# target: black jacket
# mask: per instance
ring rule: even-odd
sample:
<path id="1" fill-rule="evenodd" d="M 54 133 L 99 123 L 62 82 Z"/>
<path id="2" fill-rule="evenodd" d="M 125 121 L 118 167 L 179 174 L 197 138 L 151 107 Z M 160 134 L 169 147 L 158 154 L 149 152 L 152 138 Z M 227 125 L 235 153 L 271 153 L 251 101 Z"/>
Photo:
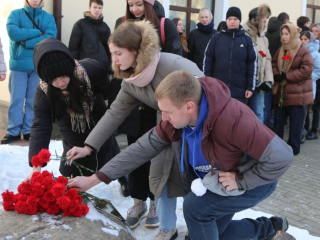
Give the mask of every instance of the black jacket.
<path id="1" fill-rule="evenodd" d="M 254 92 L 257 72 L 257 53 L 253 42 L 250 36 L 246 35 L 244 30 L 240 24 L 240 29 L 234 29 L 228 30 L 226 24 L 224 24 L 221 31 L 214 35 L 209 43 L 205 54 L 204 65 L 204 69 L 203 69 L 205 76 L 213 77 L 222 81 L 229 87 L 231 93 L 231 97 L 238 99 L 240 101 L 245 102 L 245 93 L 246 89 Z"/>
<path id="2" fill-rule="evenodd" d="M 272 59 L 273 57 L 277 51 L 282 45 L 280 37 L 280 29 L 283 24 L 284 24 L 282 21 L 278 20 L 275 21 L 270 23 L 269 22 L 267 31 L 265 35 L 268 39 L 269 43 L 269 48 Z"/>
<path id="3" fill-rule="evenodd" d="M 48 149 L 53 125 L 51 112 L 46 94 L 43 91 L 38 84 L 34 98 L 34 117 L 31 129 L 31 136 L 29 142 L 29 164 L 31 167 L 31 161 L 32 157 L 38 154 L 40 150 L 44 148 Z M 109 79 L 108 74 L 104 68 L 95 60 L 91 59 L 85 59 L 78 62 L 86 69 L 86 70 L 91 83 L 91 89 L 94 94 L 94 106 L 91 114 L 95 125 L 105 113 L 107 109 L 104 99 L 107 99 L 109 87 Z M 103 144 L 103 146 L 98 153 L 93 152 L 88 156 L 76 161 L 80 164 L 95 171 L 100 168 L 113 157 L 120 152 L 119 147 L 113 135 Z M 93 128 L 92 125 L 90 129 L 87 125 L 85 133 L 80 133 L 72 131 L 71 120 L 69 114 L 58 121 L 56 123 L 62 138 L 64 151 L 62 156 L 66 156 L 66 152 L 75 146 L 79 146 L 83 147 L 85 140 Z M 49 52 L 48 48 L 64 51 L 64 49 L 55 47 L 54 42 L 59 40 L 53 40 L 41 48 L 41 43 L 37 44 L 38 51 L 43 52 L 36 55 L 38 57 L 34 59 L 36 72 L 39 61 L 45 52 Z M 74 165 L 70 166 L 65 166 L 65 161 L 62 161 L 60 165 L 60 171 L 63 176 L 76 176 L 81 175 L 78 170 Z M 83 175 L 87 176 L 92 175 L 92 172 L 82 169 Z M 68 52 L 64 52 L 67 53 L 72 58 L 71 54 Z"/>
<path id="4" fill-rule="evenodd" d="M 188 59 L 192 61 L 197 64 L 197 65 L 202 72 L 203 69 L 203 64 L 204 54 L 209 41 L 210 41 L 211 37 L 218 32 L 214 29 L 212 29 L 212 32 L 201 31 L 200 29 L 193 29 L 195 30 L 191 31 L 188 40 L 188 48 L 190 51 L 188 55 Z"/>
<path id="5" fill-rule="evenodd" d="M 87 58 L 91 58 L 96 60 L 111 73 L 111 56 L 109 48 L 107 43 L 110 35 L 110 29 L 107 24 L 103 21 L 103 17 L 98 19 L 94 19 L 87 15 L 86 17 L 77 21 L 74 25 L 71 34 L 69 42 L 69 48 L 72 54 L 74 59 L 81 60 Z"/>

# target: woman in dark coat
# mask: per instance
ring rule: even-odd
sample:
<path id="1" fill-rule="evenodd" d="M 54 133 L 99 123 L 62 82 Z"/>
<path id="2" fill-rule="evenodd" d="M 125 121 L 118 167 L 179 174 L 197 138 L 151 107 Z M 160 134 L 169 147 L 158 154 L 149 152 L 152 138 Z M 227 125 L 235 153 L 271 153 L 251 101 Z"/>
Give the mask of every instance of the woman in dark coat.
<path id="1" fill-rule="evenodd" d="M 198 19 L 199 19 L 199 23 L 197 25 L 198 28 L 191 31 L 188 40 L 188 46 L 190 51 L 188 55 L 188 58 L 195 63 L 196 63 L 200 70 L 203 70 L 203 61 L 206 48 L 208 43 L 213 35 L 218 32 L 214 29 L 214 23 L 212 22 L 213 18 L 211 11 L 206 7 L 200 9 Z"/>
<path id="2" fill-rule="evenodd" d="M 53 122 L 57 124 L 59 131 L 61 135 L 64 149 L 62 156 L 66 158 L 66 153 L 74 146 L 84 146 L 84 142 L 91 131 L 105 113 L 107 109 L 105 102 L 108 96 L 109 86 L 109 80 L 108 73 L 96 60 L 90 59 L 75 61 L 67 47 L 57 39 L 51 38 L 47 38 L 35 46 L 34 59 L 35 70 L 40 77 L 40 84 L 38 85 L 34 99 L 34 111 L 35 115 L 31 129 L 31 136 L 29 142 L 29 164 L 32 168 L 31 161 L 32 157 L 38 154 L 41 149 L 48 149 L 51 135 Z M 111 159 L 120 152 L 119 147 L 114 136 L 111 136 L 103 145 L 101 149 L 98 153 L 94 153 L 81 159 L 76 162 L 90 169 L 94 172 L 98 170 Z M 60 164 L 60 171 L 63 176 L 68 177 L 73 177 L 81 175 L 79 171 L 74 165 L 68 166 L 64 159 Z M 41 171 L 41 167 L 33 168 L 32 172 L 26 179 L 30 179 L 33 172 Z M 92 175 L 91 171 L 81 169 L 84 176 Z"/>
<path id="3" fill-rule="evenodd" d="M 177 30 L 179 34 L 182 47 L 182 56 L 186 58 L 188 58 L 188 53 L 190 52 L 188 48 L 188 44 L 186 38 L 186 34 L 185 34 L 183 21 L 179 18 L 175 18 L 171 20 L 176 26 Z"/>

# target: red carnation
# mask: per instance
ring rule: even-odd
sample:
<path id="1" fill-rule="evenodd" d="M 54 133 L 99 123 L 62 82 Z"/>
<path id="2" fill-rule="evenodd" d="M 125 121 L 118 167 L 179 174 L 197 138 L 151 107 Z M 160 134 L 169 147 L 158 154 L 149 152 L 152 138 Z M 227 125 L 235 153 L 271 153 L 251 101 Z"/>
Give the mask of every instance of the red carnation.
<path id="1" fill-rule="evenodd" d="M 32 191 L 30 193 L 31 196 L 40 197 L 44 194 L 45 190 L 45 186 L 39 183 L 39 182 L 35 182 L 31 184 L 32 188 Z"/>
<path id="2" fill-rule="evenodd" d="M 287 55 L 287 59 L 292 59 L 292 56 L 291 55 Z"/>
<path id="3" fill-rule="evenodd" d="M 18 187 L 18 192 L 21 194 L 25 194 L 23 195 L 28 194 L 31 192 L 32 188 L 29 182 L 22 182 Z"/>
<path id="4" fill-rule="evenodd" d="M 42 173 L 43 176 L 46 177 L 51 177 L 52 179 L 53 176 L 54 175 L 46 170 L 45 169 Z"/>
<path id="5" fill-rule="evenodd" d="M 50 190 L 54 185 L 56 182 L 53 178 L 52 180 L 52 177 L 48 176 L 47 177 L 46 176 L 42 182 L 42 185 L 44 185 L 46 189 L 46 190 Z"/>
<path id="6" fill-rule="evenodd" d="M 68 209 L 65 209 L 63 213 L 63 216 L 70 216 L 71 214 Z"/>
<path id="7" fill-rule="evenodd" d="M 14 203 L 17 203 L 19 201 L 23 201 L 24 203 L 27 199 L 27 195 L 24 195 L 19 193 L 15 195 L 14 198 Z"/>
<path id="8" fill-rule="evenodd" d="M 67 196 L 72 200 L 74 200 L 78 194 L 78 191 L 76 189 L 72 188 L 68 190 L 65 194 L 65 196 Z"/>
<path id="9" fill-rule="evenodd" d="M 38 183 L 42 183 L 42 182 L 44 178 L 44 177 L 41 172 L 34 172 L 32 175 L 31 180 L 33 183 L 38 182 Z"/>
<path id="10" fill-rule="evenodd" d="M 57 182 L 62 184 L 67 185 L 68 181 L 68 178 L 62 177 L 64 176 L 60 176 L 57 178 Z"/>
<path id="11" fill-rule="evenodd" d="M 81 205 L 83 211 L 83 215 L 86 216 L 89 211 L 89 206 L 88 208 L 87 204 L 82 204 L 84 205 Z"/>
<path id="12" fill-rule="evenodd" d="M 64 210 L 67 209 L 68 209 L 69 205 L 70 207 L 71 202 L 70 198 L 66 196 L 60 196 L 62 197 L 58 197 L 56 202 L 60 207 L 60 208 Z"/>
<path id="13" fill-rule="evenodd" d="M 27 206 L 26 202 L 22 201 L 18 201 L 15 205 L 15 207 L 16 211 L 20 214 L 25 213 L 25 208 L 26 210 Z"/>
<path id="14" fill-rule="evenodd" d="M 50 201 L 46 201 L 47 199 L 46 200 L 43 196 L 39 201 L 38 203 L 39 209 L 42 208 L 45 210 L 41 212 L 45 212 L 49 205 L 50 205 Z"/>
<path id="15" fill-rule="evenodd" d="M 26 203 L 29 205 L 27 206 L 33 207 L 37 207 L 37 202 L 38 204 L 39 199 L 33 196 L 28 196 Z"/>
<path id="16" fill-rule="evenodd" d="M 72 214 L 76 217 L 81 217 L 83 215 L 83 211 L 81 206 L 82 205 L 78 204 L 75 206 L 75 210 Z"/>
<path id="17" fill-rule="evenodd" d="M 49 162 L 50 160 L 51 153 L 50 153 L 48 149 L 43 149 L 38 153 L 38 157 L 40 161 L 40 162 L 45 163 Z"/>
<path id="18" fill-rule="evenodd" d="M 13 202 L 14 198 L 14 194 L 13 192 L 9 192 L 7 189 L 6 192 L 4 192 L 1 194 L 4 202 Z"/>
<path id="19" fill-rule="evenodd" d="M 66 186 L 60 183 L 55 183 L 55 185 L 51 188 L 50 192 L 51 192 L 53 196 L 58 197 L 63 195 L 63 194 L 66 190 Z"/>
<path id="20" fill-rule="evenodd" d="M 15 209 L 13 202 L 4 202 L 3 205 L 4 210 L 6 211 L 10 211 Z"/>
<path id="21" fill-rule="evenodd" d="M 55 201 L 55 197 L 53 196 L 51 192 L 47 191 L 46 191 L 43 196 L 44 197 L 42 197 L 44 201 L 49 202 L 54 202 Z"/>
<path id="22" fill-rule="evenodd" d="M 37 206 L 31 206 L 27 205 L 24 213 L 26 214 L 33 215 L 37 214 Z"/>
<path id="23" fill-rule="evenodd" d="M 52 215 L 59 213 L 60 211 L 60 207 L 55 203 L 51 203 L 47 209 L 47 213 L 50 214 L 54 214 Z"/>
<path id="24" fill-rule="evenodd" d="M 281 59 L 285 61 L 288 59 L 287 56 L 283 56 Z"/>
<path id="25" fill-rule="evenodd" d="M 35 156 L 33 156 L 31 162 L 32 166 L 36 167 L 40 167 L 38 166 L 42 167 L 43 165 L 40 161 L 37 155 Z"/>

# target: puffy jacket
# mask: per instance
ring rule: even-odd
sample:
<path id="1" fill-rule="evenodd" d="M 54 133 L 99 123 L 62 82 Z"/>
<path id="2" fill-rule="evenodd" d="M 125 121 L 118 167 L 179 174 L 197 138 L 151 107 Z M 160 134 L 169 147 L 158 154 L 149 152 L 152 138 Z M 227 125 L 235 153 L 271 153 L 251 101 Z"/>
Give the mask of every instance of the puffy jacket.
<path id="1" fill-rule="evenodd" d="M 74 25 L 71 34 L 69 42 L 69 48 L 74 58 L 80 60 L 87 58 L 95 59 L 96 60 L 111 73 L 112 72 L 111 65 L 111 54 L 108 45 L 108 41 L 110 34 L 110 29 L 108 25 L 103 21 L 103 17 L 97 19 L 93 19 L 86 11 L 84 14 L 85 18 L 78 20 Z"/>
<path id="2" fill-rule="evenodd" d="M 188 55 L 188 58 L 195 63 L 196 63 L 200 70 L 203 70 L 203 61 L 206 48 L 211 38 L 217 31 L 213 28 L 211 32 L 202 31 L 199 29 L 194 29 L 194 30 L 190 32 L 188 40 L 188 48 L 190 51 Z"/>
<path id="3" fill-rule="evenodd" d="M 314 103 L 313 99 L 312 80 L 311 76 L 313 71 L 313 60 L 311 55 L 307 48 L 301 46 L 298 51 L 294 58 L 290 68 L 286 73 L 286 83 L 283 88 L 283 106 L 305 106 Z M 278 68 L 278 57 L 280 50 L 278 50 L 274 57 L 272 63 L 273 75 L 280 74 Z M 274 98 L 274 103 L 279 104 L 281 93 L 281 87 L 279 83 L 273 85 L 277 88 L 276 94 Z M 277 87 L 274 85 L 279 85 Z"/>
<path id="4" fill-rule="evenodd" d="M 208 44 L 205 54 L 204 65 L 204 69 L 203 69 L 205 76 L 209 76 L 220 80 L 226 84 L 229 88 L 231 93 L 231 97 L 240 100 L 245 98 L 245 90 L 254 91 L 255 89 L 257 71 L 257 53 L 252 40 L 250 36 L 246 35 L 244 30 L 240 24 L 240 29 L 234 29 L 228 30 L 226 24 L 224 24 L 221 31 L 215 34 Z"/>
<path id="5" fill-rule="evenodd" d="M 24 5 L 24 8 L 15 10 L 11 12 L 8 18 L 7 23 L 7 30 L 10 40 L 10 59 L 9 66 L 10 70 L 19 71 L 34 70 L 33 60 L 32 62 L 34 48 L 36 44 L 48 37 L 56 37 L 57 31 L 55 21 L 53 16 L 42 9 L 42 7 L 36 8 L 31 8 Z M 39 30 L 34 26 L 32 22 L 28 17 L 25 11 L 26 10 L 33 19 L 40 29 Z M 21 43 L 25 41 L 25 44 Z"/>
<path id="6" fill-rule="evenodd" d="M 6 74 L 6 70 L 7 71 L 4 59 L 4 55 L 2 46 L 1 39 L 0 40 L 0 74 L 2 75 Z"/>
<path id="7" fill-rule="evenodd" d="M 269 48 L 272 59 L 273 58 L 278 49 L 282 46 L 282 44 L 280 38 L 280 29 L 283 24 L 285 24 L 281 21 L 279 20 L 275 20 L 277 21 L 269 22 L 268 26 L 267 31 L 265 34 L 269 41 Z"/>
<path id="8" fill-rule="evenodd" d="M 312 73 L 313 91 L 313 97 L 315 100 L 315 97 L 317 89 L 317 82 L 320 78 L 320 61 L 319 44 L 319 40 L 316 39 L 315 42 L 311 42 L 306 45 L 305 47 L 308 49 L 312 56 L 314 63 L 314 68 Z"/>

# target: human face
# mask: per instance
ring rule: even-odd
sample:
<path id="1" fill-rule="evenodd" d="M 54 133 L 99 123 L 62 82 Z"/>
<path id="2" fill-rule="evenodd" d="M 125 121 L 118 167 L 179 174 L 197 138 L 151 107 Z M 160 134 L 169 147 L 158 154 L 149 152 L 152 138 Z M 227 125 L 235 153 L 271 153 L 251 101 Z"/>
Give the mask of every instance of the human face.
<path id="1" fill-rule="evenodd" d="M 304 46 L 308 44 L 310 40 L 304 35 L 301 37 L 301 44 Z"/>
<path id="2" fill-rule="evenodd" d="M 135 68 L 136 64 L 135 60 L 137 55 L 136 51 L 129 51 L 129 50 L 125 48 L 121 48 L 112 43 L 110 43 L 109 46 L 110 51 L 112 55 L 112 59 L 121 70 L 126 70 L 130 68 L 131 67 Z"/>
<path id="3" fill-rule="evenodd" d="M 208 11 L 201 11 L 199 14 L 200 21 L 203 25 L 207 25 L 210 24 L 211 21 L 210 14 Z"/>
<path id="4" fill-rule="evenodd" d="M 179 109 L 175 106 L 169 98 L 165 97 L 165 98 L 158 100 L 158 104 L 159 108 L 162 112 L 162 120 L 164 121 L 168 121 L 175 127 L 173 128 L 179 129 L 183 128 L 189 125 L 190 126 L 195 126 L 197 121 L 197 118 L 193 121 L 194 116 L 195 112 L 194 103 L 190 101 L 182 105 L 183 106 Z"/>
<path id="5" fill-rule="evenodd" d="M 264 30 L 267 26 L 268 18 L 266 17 L 262 19 L 263 28 Z"/>
<path id="6" fill-rule="evenodd" d="M 179 20 L 177 25 L 177 29 L 178 33 L 183 33 L 184 31 L 184 26 L 182 20 Z"/>
<path id="7" fill-rule="evenodd" d="M 41 3 L 41 0 L 28 0 L 28 2 L 32 8 L 38 8 L 40 3 Z"/>
<path id="8" fill-rule="evenodd" d="M 142 17 L 140 16 L 144 16 L 145 12 L 145 9 L 143 0 L 128 0 L 129 9 L 132 14 L 137 18 Z"/>
<path id="9" fill-rule="evenodd" d="M 92 17 L 93 15 L 93 18 L 97 19 L 101 16 L 103 8 L 103 6 L 96 3 L 97 2 L 92 2 L 90 7 L 89 5 L 89 10 L 91 14 Z"/>
<path id="10" fill-rule="evenodd" d="M 312 27 L 311 31 L 315 37 L 317 40 L 319 36 L 319 29 L 316 27 Z"/>
<path id="11" fill-rule="evenodd" d="M 70 80 L 70 77 L 66 76 L 61 76 L 63 77 L 59 77 L 53 80 L 52 83 L 53 86 L 62 90 L 67 88 L 69 84 Z"/>
<path id="12" fill-rule="evenodd" d="M 287 28 L 283 28 L 281 32 L 281 37 L 282 43 L 288 43 L 290 41 L 291 37 L 289 32 Z"/>
<path id="13" fill-rule="evenodd" d="M 231 17 L 233 16 L 229 17 L 226 21 L 226 22 L 228 29 L 239 29 L 240 23 L 239 19 L 236 17 Z"/>

